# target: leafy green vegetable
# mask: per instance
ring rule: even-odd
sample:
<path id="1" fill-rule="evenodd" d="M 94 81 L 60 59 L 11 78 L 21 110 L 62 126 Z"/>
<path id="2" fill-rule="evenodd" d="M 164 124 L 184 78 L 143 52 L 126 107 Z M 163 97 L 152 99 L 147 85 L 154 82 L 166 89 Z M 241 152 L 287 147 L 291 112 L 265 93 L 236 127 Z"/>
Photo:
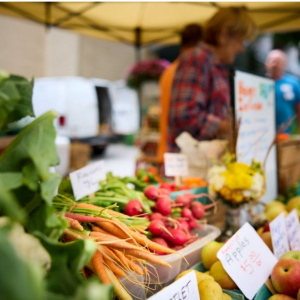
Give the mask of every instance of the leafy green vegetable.
<path id="1" fill-rule="evenodd" d="M 50 166 L 56 166 L 59 162 L 59 158 L 56 151 L 55 141 L 56 133 L 53 123 L 54 119 L 59 115 L 53 111 L 49 111 L 38 118 L 22 130 L 0 157 L 0 172 L 15 172 L 15 176 L 19 178 L 21 172 L 23 175 L 24 181 L 23 181 L 26 186 L 37 191 L 39 185 L 36 184 L 37 176 L 41 183 L 42 197 L 49 205 L 51 203 L 57 187 L 60 181 L 60 175 L 51 173 L 49 170 Z"/>
<path id="2" fill-rule="evenodd" d="M 31 100 L 32 96 L 33 86 L 33 80 L 30 81 L 23 77 L 19 76 L 10 75 L 6 72 L 0 69 L 0 133 L 6 130 L 8 124 L 27 116 L 34 116 L 32 104 Z"/>
<path id="3" fill-rule="evenodd" d="M 29 263 L 18 256 L 8 237 L 7 232 L 1 229 L 0 232 L 0 279 L 0 299 L 21 300 L 43 300 L 45 297 L 44 285 L 43 280 L 44 275 L 42 269 L 34 263 Z"/>

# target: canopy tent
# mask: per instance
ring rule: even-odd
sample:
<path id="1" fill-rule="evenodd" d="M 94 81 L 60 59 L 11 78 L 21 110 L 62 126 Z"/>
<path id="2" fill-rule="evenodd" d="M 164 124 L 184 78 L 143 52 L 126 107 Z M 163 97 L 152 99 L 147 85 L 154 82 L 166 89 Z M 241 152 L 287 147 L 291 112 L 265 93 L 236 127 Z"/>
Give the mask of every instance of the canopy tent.
<path id="1" fill-rule="evenodd" d="M 220 7 L 229 6 L 243 6 L 250 14 L 262 32 L 269 32 L 287 31 L 300 29 L 300 2 L 187 2 L 0 2 L 0 14 L 4 14 L 16 17 L 29 19 L 49 27 L 57 27 L 75 31 L 79 33 L 93 37 L 114 41 L 119 41 L 135 45 L 138 49 L 143 46 L 159 43 L 169 44 L 178 42 L 180 30 L 189 23 L 195 23 L 202 24 L 214 14 Z"/>

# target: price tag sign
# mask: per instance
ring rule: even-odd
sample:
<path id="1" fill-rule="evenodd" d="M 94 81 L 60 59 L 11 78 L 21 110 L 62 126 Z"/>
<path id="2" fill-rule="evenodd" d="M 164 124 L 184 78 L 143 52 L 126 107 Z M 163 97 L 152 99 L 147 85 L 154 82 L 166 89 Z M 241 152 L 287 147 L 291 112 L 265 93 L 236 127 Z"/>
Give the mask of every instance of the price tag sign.
<path id="1" fill-rule="evenodd" d="M 164 156 L 165 176 L 187 176 L 188 174 L 188 167 L 187 160 L 186 156 L 182 154 L 172 153 L 165 153 Z"/>
<path id="2" fill-rule="evenodd" d="M 286 223 L 286 228 L 289 242 L 291 250 L 300 250 L 300 226 L 298 216 L 296 209 L 293 209 L 285 219 Z"/>
<path id="3" fill-rule="evenodd" d="M 195 272 L 190 272 L 164 289 L 148 299 L 149 300 L 163 300 L 161 299 L 168 300 L 200 300 L 196 276 Z"/>
<path id="4" fill-rule="evenodd" d="M 279 259 L 285 252 L 289 251 L 289 246 L 287 234 L 286 229 L 286 224 L 285 220 L 284 213 L 282 213 L 276 217 L 271 223 L 270 221 L 270 230 L 272 239 L 273 251 L 277 259 Z"/>
<path id="5" fill-rule="evenodd" d="M 245 223 L 226 243 L 218 252 L 217 256 L 220 260 L 224 268 L 229 275 L 248 299 L 252 300 L 257 292 L 268 278 L 271 273 L 273 268 L 277 262 L 277 259 L 249 223 Z"/>
<path id="6" fill-rule="evenodd" d="M 86 196 L 99 190 L 100 186 L 99 182 L 105 178 L 104 161 L 99 161 L 71 173 L 70 172 L 70 177 L 75 199 L 78 200 Z"/>

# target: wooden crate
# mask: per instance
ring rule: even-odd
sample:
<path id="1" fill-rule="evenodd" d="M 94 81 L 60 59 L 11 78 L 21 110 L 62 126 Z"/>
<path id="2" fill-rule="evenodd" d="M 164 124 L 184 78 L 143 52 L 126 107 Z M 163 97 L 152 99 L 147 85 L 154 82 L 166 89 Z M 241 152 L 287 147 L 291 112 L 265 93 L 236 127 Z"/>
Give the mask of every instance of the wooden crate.
<path id="1" fill-rule="evenodd" d="M 90 145 L 82 143 L 76 142 L 72 142 L 70 147 L 71 151 L 70 156 L 70 171 L 78 170 L 79 169 L 85 166 L 89 163 L 91 155 L 91 149 Z"/>
<path id="2" fill-rule="evenodd" d="M 294 140 L 282 141 L 277 144 L 277 153 L 278 175 L 278 183 L 279 193 L 282 194 L 286 192 L 294 184 L 299 181 L 300 177 L 300 139 L 296 139 Z"/>

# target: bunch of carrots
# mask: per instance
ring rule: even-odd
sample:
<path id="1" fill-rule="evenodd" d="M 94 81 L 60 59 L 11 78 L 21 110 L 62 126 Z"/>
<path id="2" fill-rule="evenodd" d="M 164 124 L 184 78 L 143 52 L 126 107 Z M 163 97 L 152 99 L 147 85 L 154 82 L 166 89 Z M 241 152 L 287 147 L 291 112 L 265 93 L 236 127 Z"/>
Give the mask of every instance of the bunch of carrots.
<path id="1" fill-rule="evenodd" d="M 158 264 L 166 267 L 170 267 L 170 265 L 151 251 L 170 253 L 175 253 L 177 252 L 150 240 L 142 233 L 146 229 L 149 222 L 144 218 L 134 217 L 132 218 L 115 211 L 90 204 L 84 203 L 76 203 L 72 200 L 62 195 L 58 195 L 54 199 L 53 203 L 59 213 L 63 212 L 65 218 L 69 223 L 69 228 L 65 229 L 62 238 L 66 242 L 70 242 L 82 239 L 93 239 L 97 244 L 97 249 L 91 261 L 86 267 L 88 271 L 84 271 L 85 275 L 92 273 L 96 274 L 103 284 L 113 284 L 116 295 L 122 300 L 126 300 L 133 299 L 122 283 L 121 278 L 126 278 L 136 284 L 142 284 L 136 279 L 135 274 L 142 275 L 149 279 L 152 264 Z"/>

